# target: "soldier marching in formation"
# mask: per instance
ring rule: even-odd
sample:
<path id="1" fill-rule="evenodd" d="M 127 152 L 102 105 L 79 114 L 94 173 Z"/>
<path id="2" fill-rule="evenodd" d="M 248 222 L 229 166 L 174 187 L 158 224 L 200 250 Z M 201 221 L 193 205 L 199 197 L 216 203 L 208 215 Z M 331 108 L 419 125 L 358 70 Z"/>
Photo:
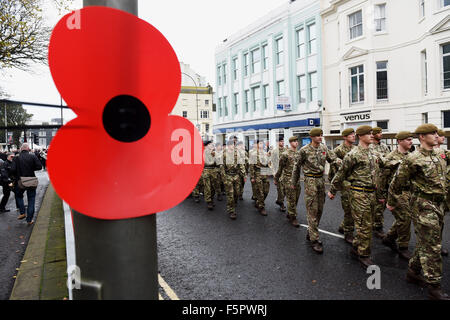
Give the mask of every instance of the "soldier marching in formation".
<path id="1" fill-rule="evenodd" d="M 248 154 L 241 142 L 235 137 L 227 143 L 226 148 L 222 151 L 222 144 L 205 143 L 205 168 L 193 193 L 193 198 L 197 202 L 202 191 L 209 210 L 213 210 L 215 193 L 220 201 L 222 181 L 224 185 L 227 201 L 226 210 L 232 220 L 237 219 L 236 210 L 238 200 L 243 198 L 243 189 L 249 174 L 252 186 L 252 200 L 261 215 L 267 215 L 265 201 L 270 189 L 269 175 L 273 175 L 277 191 L 277 205 L 285 212 L 284 197 L 287 199 L 287 217 L 290 224 L 298 228 L 297 206 L 301 190 L 300 173 L 304 174 L 306 217 L 308 224 L 307 239 L 315 252 L 323 254 L 323 246 L 319 239 L 319 226 L 325 201 L 325 165 L 327 161 L 330 166 L 328 177 L 330 184 L 329 197 L 332 201 L 339 190 L 344 217 L 339 229 L 347 243 L 351 243 L 350 255 L 359 261 L 364 268 L 374 264 L 371 257 L 372 236 L 382 239 L 382 243 L 390 248 L 402 258 L 409 261 L 406 280 L 420 286 L 427 286 L 429 299 L 450 300 L 441 288 L 442 270 L 442 256 L 448 255 L 448 251 L 442 248 L 442 233 L 444 225 L 444 213 L 448 211 L 450 200 L 450 152 L 439 147 L 445 140 L 445 133 L 430 123 L 418 127 L 415 132 L 401 131 L 395 137 L 398 147 L 391 152 L 387 146 L 381 143 L 383 129 L 362 125 L 355 130 L 349 127 L 342 132 L 343 143 L 331 151 L 322 143 L 323 133 L 320 128 L 313 128 L 309 134 L 311 143 L 298 150 L 299 139 L 295 136 L 289 138 L 289 148 L 284 148 L 284 138 L 279 139 L 277 148 L 273 149 L 262 141 L 256 141 Z M 386 235 L 383 231 L 383 214 L 387 207 L 395 219 Z M 411 234 L 411 221 L 416 235 L 416 246 L 413 254 L 408 250 Z M 413 137 L 419 138 L 420 147 L 413 151 Z M 357 137 L 359 141 L 357 146 L 353 145 Z"/>

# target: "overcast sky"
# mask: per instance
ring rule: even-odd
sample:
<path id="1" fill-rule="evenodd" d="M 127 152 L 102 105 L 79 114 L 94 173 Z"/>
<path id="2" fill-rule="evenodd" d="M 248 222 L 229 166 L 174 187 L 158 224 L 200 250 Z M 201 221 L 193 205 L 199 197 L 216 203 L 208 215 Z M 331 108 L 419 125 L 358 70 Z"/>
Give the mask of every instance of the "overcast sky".
<path id="1" fill-rule="evenodd" d="M 146 0 L 139 0 L 139 17 L 153 25 L 166 37 L 173 47 L 180 61 L 190 65 L 196 72 L 205 77 L 207 82 L 215 86 L 214 76 L 215 72 L 214 57 L 215 48 L 226 38 L 260 18 L 281 5 L 286 4 L 290 0 L 174 0 L 170 1 Z M 27 72 L 12 69 L 0 71 L 0 86 L 11 95 L 11 99 L 56 104 L 60 104 L 60 97 L 53 83 L 48 67 L 40 65 L 33 65 L 32 70 Z M 48 109 L 28 107 L 29 112 L 34 114 L 34 120 L 47 121 L 51 118 L 60 117 L 60 111 L 56 109 Z M 44 9 L 49 26 L 54 26 L 60 18 L 56 9 L 50 4 L 51 0 L 45 0 L 47 3 Z M 64 119 L 71 119 L 75 115 L 70 111 L 64 110 Z M 82 0 L 75 0 L 74 9 L 81 8 Z"/>

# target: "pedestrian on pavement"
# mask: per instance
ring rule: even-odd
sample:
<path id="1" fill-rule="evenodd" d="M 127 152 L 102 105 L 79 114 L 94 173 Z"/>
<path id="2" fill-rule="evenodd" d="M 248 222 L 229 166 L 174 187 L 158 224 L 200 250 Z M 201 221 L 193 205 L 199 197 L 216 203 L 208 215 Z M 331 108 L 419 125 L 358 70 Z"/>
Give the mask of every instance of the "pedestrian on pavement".
<path id="1" fill-rule="evenodd" d="M 11 173 L 16 177 L 15 190 L 15 195 L 19 206 L 20 214 L 18 218 L 20 220 L 26 217 L 26 220 L 29 226 L 34 223 L 33 219 L 35 211 L 35 200 L 37 187 L 29 187 L 21 188 L 19 185 L 22 177 L 35 177 L 35 171 L 42 169 L 42 165 L 36 156 L 32 153 L 30 153 L 30 146 L 25 142 L 21 147 L 19 156 L 14 158 L 11 167 Z M 25 190 L 27 194 L 27 213 L 25 216 L 24 196 Z"/>
<path id="2" fill-rule="evenodd" d="M 306 239 L 309 241 L 312 248 L 316 253 L 323 254 L 323 247 L 322 243 L 319 239 L 319 233 L 318 228 L 323 213 L 323 209 L 326 197 L 325 190 L 324 172 L 326 162 L 333 164 L 336 160 L 339 164 L 340 160 L 336 156 L 333 151 L 329 150 L 322 142 L 323 138 L 323 132 L 321 128 L 312 128 L 309 133 L 311 139 L 311 143 L 305 146 L 300 149 L 298 159 L 294 166 L 291 182 L 291 188 L 293 189 L 299 184 L 301 167 L 304 174 L 305 198 L 305 202 L 307 214 L 308 227 Z"/>
<path id="3" fill-rule="evenodd" d="M 373 263 L 370 257 L 371 251 L 372 227 L 373 211 L 377 201 L 376 186 L 379 168 L 377 155 L 369 147 L 373 140 L 372 127 L 364 125 L 357 128 L 356 133 L 359 140 L 359 145 L 351 150 L 344 158 L 341 166 L 332 181 L 330 190 L 327 195 L 333 200 L 338 190 L 342 190 L 345 181 L 349 182 L 350 195 L 349 195 L 353 220 L 354 220 L 356 234 L 355 235 L 350 253 L 353 257 L 357 258 L 365 269 Z"/>
<path id="4" fill-rule="evenodd" d="M 3 191 L 3 195 L 2 199 L 0 203 L 0 213 L 8 212 L 11 210 L 7 209 L 6 210 L 6 205 L 9 199 L 13 180 L 12 179 L 11 169 L 12 161 L 14 157 L 14 153 L 8 153 L 6 159 L 3 163 L 0 168 L 0 174 L 1 184 Z"/>

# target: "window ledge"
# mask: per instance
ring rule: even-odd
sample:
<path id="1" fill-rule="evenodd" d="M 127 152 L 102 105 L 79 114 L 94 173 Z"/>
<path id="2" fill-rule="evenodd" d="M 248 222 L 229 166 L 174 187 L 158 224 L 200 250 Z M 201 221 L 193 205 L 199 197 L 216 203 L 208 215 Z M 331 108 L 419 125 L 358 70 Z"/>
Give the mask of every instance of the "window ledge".
<path id="1" fill-rule="evenodd" d="M 435 14 L 435 15 L 446 11 L 450 10 L 450 6 L 446 6 L 444 7 L 443 7 L 434 12 L 433 14 Z"/>
<path id="2" fill-rule="evenodd" d="M 363 35 L 356 38 L 352 39 L 351 39 L 346 42 L 346 45 L 351 44 L 349 43 L 357 42 L 357 41 L 365 39 L 366 37 L 367 36 Z"/>
<path id="3" fill-rule="evenodd" d="M 350 107 L 355 106 L 360 106 L 365 104 L 365 101 L 360 101 L 362 102 L 352 102 L 350 103 Z"/>
<path id="4" fill-rule="evenodd" d="M 383 104 L 389 103 L 389 99 L 378 99 L 377 98 L 376 103 Z"/>
<path id="5" fill-rule="evenodd" d="M 374 36 L 388 35 L 389 34 L 388 31 L 381 31 L 377 32 L 374 32 Z"/>

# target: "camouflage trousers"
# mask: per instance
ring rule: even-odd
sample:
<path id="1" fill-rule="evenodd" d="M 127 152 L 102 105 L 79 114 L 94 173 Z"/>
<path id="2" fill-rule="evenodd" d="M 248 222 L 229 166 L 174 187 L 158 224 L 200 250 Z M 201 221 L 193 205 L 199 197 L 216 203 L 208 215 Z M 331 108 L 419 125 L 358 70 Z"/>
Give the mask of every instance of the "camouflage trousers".
<path id="1" fill-rule="evenodd" d="M 225 177 L 222 177 L 222 173 L 221 172 L 218 168 L 214 170 L 216 170 L 217 184 L 218 185 L 217 194 L 226 192 L 225 191 L 225 187 L 224 180 L 225 182 Z"/>
<path id="2" fill-rule="evenodd" d="M 319 178 L 308 177 L 304 176 L 305 198 L 305 202 L 307 214 L 308 228 L 308 233 L 311 241 L 319 241 L 319 233 L 318 228 L 321 218 L 325 201 L 325 185 L 323 177 Z"/>
<path id="3" fill-rule="evenodd" d="M 384 220 L 384 213 L 386 206 L 387 205 L 377 202 L 374 209 L 373 214 L 373 227 L 374 229 L 378 229 L 383 228 Z"/>
<path id="4" fill-rule="evenodd" d="M 284 199 L 286 195 L 287 196 L 283 187 L 283 183 L 279 183 L 276 185 L 277 189 L 277 198 L 276 202 L 279 203 L 284 203 Z"/>
<path id="5" fill-rule="evenodd" d="M 349 195 L 352 215 L 354 222 L 355 231 L 356 231 L 353 242 L 353 246 L 360 256 L 365 257 L 369 257 L 371 252 L 372 228 L 372 224 L 374 208 L 376 204 L 376 196 L 375 192 L 370 193 L 350 190 Z"/>
<path id="6" fill-rule="evenodd" d="M 354 221 L 352 215 L 350 201 L 350 191 L 348 190 L 344 190 L 344 188 L 341 192 L 341 205 L 344 212 L 344 218 L 341 224 L 342 229 L 344 230 L 344 234 L 348 235 L 349 234 L 353 234 L 354 230 Z"/>
<path id="7" fill-rule="evenodd" d="M 283 190 L 283 194 L 286 195 L 287 201 L 287 209 L 288 215 L 296 218 L 297 217 L 297 213 L 296 209 L 298 204 L 299 197 L 301 192 L 300 182 L 293 190 L 291 187 L 291 177 L 288 177 L 283 180 L 279 182 L 277 186 L 281 184 L 281 186 Z"/>
<path id="8" fill-rule="evenodd" d="M 409 203 L 410 199 L 410 194 L 406 192 L 403 192 L 395 209 L 392 213 L 396 219 L 387 234 L 388 239 L 396 240 L 399 248 L 407 248 L 409 244 L 411 233 L 411 226 L 410 207 Z"/>
<path id="9" fill-rule="evenodd" d="M 244 196 L 243 195 L 245 184 L 244 177 L 241 177 L 240 180 L 240 192 L 238 196 L 240 197 Z"/>
<path id="10" fill-rule="evenodd" d="M 416 247 L 413 256 L 409 262 L 409 267 L 413 270 L 417 272 L 423 271 L 424 279 L 430 284 L 440 284 L 442 276 L 442 258 L 441 254 L 442 240 L 442 233 L 445 202 L 438 203 L 418 197 L 413 194 L 411 201 L 411 216 L 414 226 L 416 238 Z"/>
<path id="11" fill-rule="evenodd" d="M 270 186 L 269 180 L 267 175 L 264 175 L 259 172 L 256 173 L 255 182 L 256 195 L 255 196 L 256 200 L 256 204 L 259 209 L 264 209 L 265 207 L 265 199 L 266 199 L 269 192 Z"/>
<path id="12" fill-rule="evenodd" d="M 226 207 L 227 213 L 231 213 L 235 212 L 235 210 L 238 199 L 240 192 L 240 180 L 241 178 L 239 174 L 233 175 L 227 174 L 226 173 L 224 182 L 227 201 L 227 203 Z"/>
<path id="13" fill-rule="evenodd" d="M 256 199 L 256 192 L 257 194 L 256 185 L 256 181 L 254 182 L 251 181 L 252 193 L 252 198 Z"/>
<path id="14" fill-rule="evenodd" d="M 200 190 L 203 189 L 203 178 L 202 180 L 203 172 L 202 175 L 199 180 L 197 184 L 192 193 L 192 195 L 194 198 L 198 198 L 200 195 Z"/>
<path id="15" fill-rule="evenodd" d="M 219 194 L 220 190 L 220 186 L 219 181 L 217 175 L 217 170 L 215 169 L 205 168 L 202 173 L 202 177 L 201 178 L 203 181 L 204 198 L 207 203 L 213 202 L 213 198 L 215 194 Z"/>

